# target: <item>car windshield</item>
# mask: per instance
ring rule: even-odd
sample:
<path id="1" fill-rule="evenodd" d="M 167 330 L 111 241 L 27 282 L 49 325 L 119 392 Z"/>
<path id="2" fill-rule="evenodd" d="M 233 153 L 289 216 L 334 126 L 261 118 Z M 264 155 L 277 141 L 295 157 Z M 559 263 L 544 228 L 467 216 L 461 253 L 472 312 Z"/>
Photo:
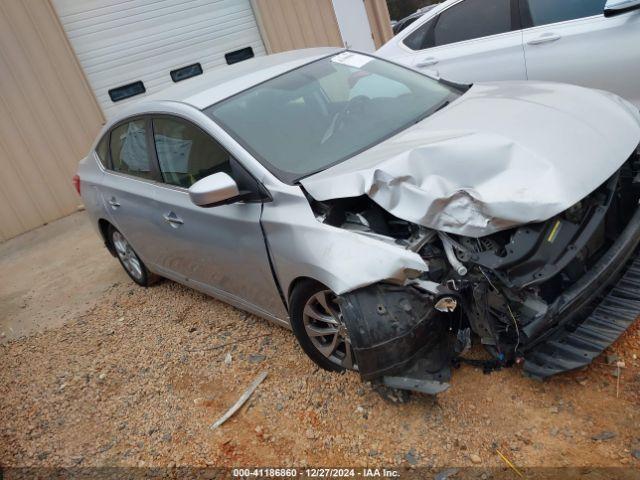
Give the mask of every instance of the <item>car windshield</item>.
<path id="1" fill-rule="evenodd" d="M 209 107 L 203 111 L 220 125 L 282 181 L 293 183 L 299 179 L 325 169 L 377 144 L 429 115 L 457 96 L 458 92 L 438 81 L 412 70 L 389 62 L 353 52 L 342 53 L 315 61 L 255 86 Z"/>

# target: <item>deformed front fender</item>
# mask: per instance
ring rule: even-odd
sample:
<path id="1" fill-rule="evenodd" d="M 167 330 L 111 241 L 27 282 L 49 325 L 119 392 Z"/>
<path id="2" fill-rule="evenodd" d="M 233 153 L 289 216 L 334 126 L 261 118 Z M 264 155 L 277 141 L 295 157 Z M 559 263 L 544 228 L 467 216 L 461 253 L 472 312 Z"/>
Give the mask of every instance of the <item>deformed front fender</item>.
<path id="1" fill-rule="evenodd" d="M 317 220 L 307 200 L 298 188 L 272 184 L 270 188 L 274 201 L 264 205 L 261 221 L 275 276 L 288 303 L 288 292 L 297 278 L 306 277 L 320 282 L 337 294 L 360 374 L 365 380 L 396 375 L 392 380 L 411 383 L 414 390 L 425 391 L 430 386 L 429 373 L 437 374 L 447 367 L 450 359 L 446 341 L 446 324 L 442 315 L 434 306 L 439 296 L 448 294 L 448 290 L 434 291 L 418 287 L 420 280 L 412 280 L 428 270 L 428 266 L 418 254 L 392 242 L 370 237 L 328 225 Z"/>
<path id="2" fill-rule="evenodd" d="M 290 195 L 279 192 L 274 195 L 274 201 L 265 204 L 261 220 L 275 273 L 282 291 L 286 294 L 295 280 L 301 277 L 308 277 L 323 284 L 339 295 L 378 282 L 386 280 L 402 284 L 408 277 L 428 270 L 428 266 L 418 254 L 392 242 L 387 242 L 321 223 L 315 217 L 304 195 Z"/>

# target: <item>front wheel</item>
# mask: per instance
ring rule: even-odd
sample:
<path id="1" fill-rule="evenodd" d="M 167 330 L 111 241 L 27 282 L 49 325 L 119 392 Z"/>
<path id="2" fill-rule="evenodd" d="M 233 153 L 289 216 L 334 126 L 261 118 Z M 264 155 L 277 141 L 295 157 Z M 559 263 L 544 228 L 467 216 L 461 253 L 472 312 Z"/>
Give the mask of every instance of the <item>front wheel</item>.
<path id="1" fill-rule="evenodd" d="M 112 226 L 109 229 L 109 237 L 118 258 L 123 268 L 133 281 L 142 286 L 146 287 L 151 285 L 157 281 L 159 277 L 148 270 L 145 265 L 119 230 Z"/>
<path id="2" fill-rule="evenodd" d="M 294 288 L 291 297 L 290 307 L 292 328 L 303 350 L 317 365 L 326 370 L 333 371 L 358 370 L 348 333 L 341 314 L 339 306 L 336 301 L 337 296 L 326 287 L 316 282 L 308 281 L 303 281 Z"/>

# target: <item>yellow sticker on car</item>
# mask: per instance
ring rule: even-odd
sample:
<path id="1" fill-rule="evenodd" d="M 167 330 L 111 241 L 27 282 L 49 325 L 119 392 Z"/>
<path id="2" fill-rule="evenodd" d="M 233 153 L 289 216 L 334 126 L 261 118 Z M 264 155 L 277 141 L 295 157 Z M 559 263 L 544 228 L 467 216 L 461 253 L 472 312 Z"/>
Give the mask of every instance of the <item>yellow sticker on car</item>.
<path id="1" fill-rule="evenodd" d="M 547 239 L 548 243 L 553 243 L 555 240 L 559 232 L 561 225 L 561 223 L 558 219 L 555 224 L 550 234 Z"/>

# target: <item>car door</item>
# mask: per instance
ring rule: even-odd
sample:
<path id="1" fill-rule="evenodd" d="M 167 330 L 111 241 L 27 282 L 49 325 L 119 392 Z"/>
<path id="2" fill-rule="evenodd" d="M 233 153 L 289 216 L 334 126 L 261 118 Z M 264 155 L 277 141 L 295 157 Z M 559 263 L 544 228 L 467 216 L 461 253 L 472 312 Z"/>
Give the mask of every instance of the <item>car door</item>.
<path id="1" fill-rule="evenodd" d="M 544 80 L 570 83 L 614 92 L 640 106 L 640 11 L 636 10 L 606 18 L 603 13 L 606 0 L 522 0 L 522 21 L 524 26 L 523 37 L 528 78 L 532 80 Z"/>
<path id="2" fill-rule="evenodd" d="M 156 240 L 163 248 L 158 261 L 162 274 L 233 303 L 282 319 L 286 319 L 286 312 L 274 280 L 260 222 L 264 190 L 214 138 L 192 123 L 173 116 L 154 116 L 153 131 L 156 157 L 162 177 L 157 196 L 158 208 L 153 216 L 161 233 Z M 223 171 L 233 177 L 241 191 L 254 191 L 254 199 L 206 208 L 197 206 L 191 202 L 187 188 L 206 176 Z"/>
<path id="3" fill-rule="evenodd" d="M 461 0 L 440 11 L 437 15 L 424 22 L 403 39 L 402 44 L 410 54 L 407 60 L 414 68 L 434 72 L 446 79 L 466 83 L 470 82 L 494 80 L 526 80 L 526 75 L 517 0 Z"/>
<path id="4" fill-rule="evenodd" d="M 151 153 L 152 146 L 150 134 L 151 122 L 149 118 L 140 117 L 126 120 L 115 126 L 109 133 L 109 149 L 106 170 L 99 188 L 102 202 L 109 216 L 109 220 L 125 237 L 146 265 L 153 270 L 157 259 L 158 249 L 155 241 L 157 234 L 154 218 L 155 210 L 155 183 L 160 177 Z"/>

